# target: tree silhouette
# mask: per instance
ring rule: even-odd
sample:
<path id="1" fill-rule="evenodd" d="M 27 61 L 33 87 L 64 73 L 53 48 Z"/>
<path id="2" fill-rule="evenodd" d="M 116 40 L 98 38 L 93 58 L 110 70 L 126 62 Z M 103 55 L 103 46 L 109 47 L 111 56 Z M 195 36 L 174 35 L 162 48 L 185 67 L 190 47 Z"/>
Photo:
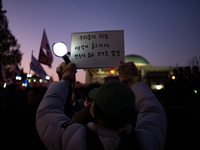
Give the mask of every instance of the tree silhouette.
<path id="1" fill-rule="evenodd" d="M 20 50 L 20 46 L 17 42 L 17 40 L 11 32 L 8 27 L 8 21 L 6 16 L 5 15 L 7 11 L 6 10 L 2 10 L 3 5 L 2 4 L 2 0 L 0 0 L 0 59 L 5 67 L 10 69 L 9 72 L 14 68 L 15 60 L 15 58 L 17 58 L 17 62 L 20 64 L 22 59 L 22 55 L 23 55 Z M 3 74 L 0 74 L 0 78 L 1 80 L 1 75 Z"/>
<path id="2" fill-rule="evenodd" d="M 189 60 L 188 64 L 190 65 L 188 66 L 194 67 L 192 66 L 197 66 L 199 69 L 200 65 L 200 56 L 199 58 L 196 56 L 194 56 L 191 60 Z"/>

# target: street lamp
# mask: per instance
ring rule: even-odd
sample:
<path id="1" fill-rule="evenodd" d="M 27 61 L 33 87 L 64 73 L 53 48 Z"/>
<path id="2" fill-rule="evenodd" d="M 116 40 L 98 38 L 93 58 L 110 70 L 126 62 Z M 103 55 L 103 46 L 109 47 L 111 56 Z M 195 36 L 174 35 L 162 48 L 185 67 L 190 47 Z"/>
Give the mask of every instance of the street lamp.
<path id="1" fill-rule="evenodd" d="M 68 57 L 67 54 L 68 54 L 67 51 L 67 46 L 62 42 L 56 42 L 58 43 L 54 43 L 52 46 L 52 50 L 55 56 L 56 55 L 58 57 L 62 57 L 66 63 L 67 64 L 71 62 Z"/>

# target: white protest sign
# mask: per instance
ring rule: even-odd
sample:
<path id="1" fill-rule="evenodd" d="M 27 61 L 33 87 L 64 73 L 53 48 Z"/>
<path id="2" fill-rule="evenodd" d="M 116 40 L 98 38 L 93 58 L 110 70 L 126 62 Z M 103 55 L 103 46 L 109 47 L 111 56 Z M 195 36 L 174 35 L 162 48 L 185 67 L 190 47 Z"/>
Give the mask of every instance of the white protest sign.
<path id="1" fill-rule="evenodd" d="M 77 68 L 85 69 L 90 68 L 105 68 L 116 67 L 120 64 L 119 63 L 120 60 L 124 61 L 124 31 L 122 30 L 114 30 L 110 31 L 106 31 L 88 32 L 76 33 L 72 33 L 71 38 L 71 61 L 75 63 L 76 64 Z"/>

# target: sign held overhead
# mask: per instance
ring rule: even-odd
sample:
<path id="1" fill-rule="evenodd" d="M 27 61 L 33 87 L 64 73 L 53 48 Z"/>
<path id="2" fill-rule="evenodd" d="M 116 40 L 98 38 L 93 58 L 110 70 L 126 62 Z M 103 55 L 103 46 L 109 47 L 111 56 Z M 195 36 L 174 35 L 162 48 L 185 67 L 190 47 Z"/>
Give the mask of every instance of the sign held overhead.
<path id="1" fill-rule="evenodd" d="M 71 61 L 75 63 L 78 69 L 100 68 L 106 68 L 117 67 L 119 63 L 120 60 L 124 61 L 124 31 L 122 30 L 113 30 L 109 31 L 102 31 L 90 32 L 72 33 L 71 38 Z"/>

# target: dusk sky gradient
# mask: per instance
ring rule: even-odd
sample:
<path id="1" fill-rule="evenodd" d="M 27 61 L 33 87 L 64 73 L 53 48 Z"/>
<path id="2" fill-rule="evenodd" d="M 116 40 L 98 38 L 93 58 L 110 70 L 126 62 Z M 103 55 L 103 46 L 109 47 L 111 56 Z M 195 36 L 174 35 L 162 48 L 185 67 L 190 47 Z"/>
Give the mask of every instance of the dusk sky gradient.
<path id="1" fill-rule="evenodd" d="M 28 73 L 32 50 L 35 57 L 38 58 L 42 38 L 43 30 L 45 29 L 50 46 L 57 41 L 61 41 L 67 44 L 69 50 L 71 46 L 71 33 L 78 32 L 98 31 L 109 30 L 124 30 L 124 35 L 125 55 L 134 54 L 142 56 L 148 60 L 151 65 L 156 66 L 187 66 L 189 61 L 195 56 L 200 57 L 200 0 L 97 0 L 16 0 L 2 0 L 3 6 L 3 10 L 7 10 L 6 16 L 9 22 L 9 28 L 18 41 L 21 46 L 20 50 L 23 54 L 21 65 L 18 67 L 24 68 L 24 72 Z M 63 60 L 55 56 L 52 64 L 53 68 L 49 69 L 47 65 L 42 65 L 46 71 L 48 75 L 53 76 L 54 80 L 58 80 L 55 70 L 56 68 Z M 84 84 L 85 80 L 85 72 L 82 70 L 78 70 L 77 76 L 77 80 Z"/>

